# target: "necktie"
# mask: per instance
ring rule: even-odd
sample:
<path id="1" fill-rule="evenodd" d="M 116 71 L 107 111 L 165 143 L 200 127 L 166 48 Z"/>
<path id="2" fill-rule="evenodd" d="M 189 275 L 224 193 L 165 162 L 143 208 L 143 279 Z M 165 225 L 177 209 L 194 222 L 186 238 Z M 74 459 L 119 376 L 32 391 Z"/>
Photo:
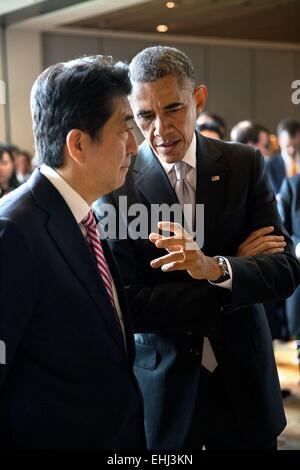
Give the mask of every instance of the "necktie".
<path id="1" fill-rule="evenodd" d="M 195 208 L 195 193 L 193 189 L 186 179 L 186 174 L 190 167 L 190 165 L 182 161 L 178 161 L 174 166 L 176 176 L 176 180 L 174 188 L 178 199 L 183 210 L 187 225 L 188 230 L 191 234 L 194 226 Z M 186 205 L 186 207 L 183 206 Z"/>
<path id="2" fill-rule="evenodd" d="M 91 248 L 95 255 L 98 269 L 100 273 L 102 279 L 104 283 L 108 294 L 113 306 L 115 307 L 113 295 L 112 284 L 112 277 L 107 263 L 104 254 L 101 242 L 97 231 L 97 227 L 95 219 L 92 211 L 89 211 L 88 215 L 83 219 L 81 223 L 86 230 L 87 234 L 87 240 Z"/>
<path id="3" fill-rule="evenodd" d="M 182 208 L 184 208 L 184 204 L 192 204 L 193 212 L 192 217 L 193 225 L 194 227 L 195 205 L 195 193 L 193 189 L 190 185 L 186 180 L 186 175 L 189 165 L 183 161 L 179 161 L 174 165 L 174 169 L 176 174 L 176 180 L 174 188 L 178 199 L 180 203 Z M 201 363 L 208 371 L 213 372 L 217 366 L 216 358 L 209 340 L 207 337 L 204 337 L 202 355 Z"/>

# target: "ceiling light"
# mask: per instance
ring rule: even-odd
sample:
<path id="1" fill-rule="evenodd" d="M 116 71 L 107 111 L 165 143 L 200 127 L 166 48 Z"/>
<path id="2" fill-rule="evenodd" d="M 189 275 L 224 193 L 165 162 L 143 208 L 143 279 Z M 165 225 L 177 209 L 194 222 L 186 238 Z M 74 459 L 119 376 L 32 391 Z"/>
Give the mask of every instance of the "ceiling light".
<path id="1" fill-rule="evenodd" d="M 174 8 L 176 7 L 176 3 L 172 1 L 168 1 L 166 4 L 166 7 L 170 9 Z"/>
<path id="2" fill-rule="evenodd" d="M 168 31 L 168 26 L 163 24 L 159 24 L 161 25 L 157 25 L 156 30 L 159 32 L 164 33 Z"/>

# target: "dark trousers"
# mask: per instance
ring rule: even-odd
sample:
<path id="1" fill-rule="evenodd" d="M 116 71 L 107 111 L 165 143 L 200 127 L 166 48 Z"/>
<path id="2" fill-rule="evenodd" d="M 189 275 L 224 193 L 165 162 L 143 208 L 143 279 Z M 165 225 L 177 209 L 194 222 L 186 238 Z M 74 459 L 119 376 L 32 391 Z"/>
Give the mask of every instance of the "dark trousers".
<path id="1" fill-rule="evenodd" d="M 240 430 L 238 424 L 234 419 L 235 413 L 232 407 L 232 400 L 230 400 L 223 385 L 218 366 L 212 374 L 202 367 L 200 380 L 198 401 L 195 410 L 190 435 L 186 444 L 186 448 L 194 450 L 202 449 L 204 445 L 206 450 L 277 450 L 277 440 L 268 443 L 254 444 L 250 442 L 246 442 L 240 438 Z"/>

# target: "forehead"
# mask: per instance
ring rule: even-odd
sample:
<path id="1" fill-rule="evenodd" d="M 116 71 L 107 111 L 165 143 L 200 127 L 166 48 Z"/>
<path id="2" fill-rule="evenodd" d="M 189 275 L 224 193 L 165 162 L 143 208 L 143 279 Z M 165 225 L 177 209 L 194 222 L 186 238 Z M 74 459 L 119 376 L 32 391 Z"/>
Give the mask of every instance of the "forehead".
<path id="1" fill-rule="evenodd" d="M 8 152 L 4 151 L 1 156 L 1 153 L 0 156 L 0 161 L 6 162 L 11 161 L 11 160 L 10 156 Z"/>
<path id="2" fill-rule="evenodd" d="M 156 106 L 163 107 L 173 102 L 182 102 L 188 100 L 192 95 L 191 91 L 187 83 L 186 84 L 179 82 L 175 76 L 170 75 L 154 81 L 145 83 L 137 82 L 133 82 L 132 92 L 129 98 L 131 104 L 134 108 L 138 108 L 152 106 Z"/>
<path id="3" fill-rule="evenodd" d="M 260 141 L 264 141 L 269 139 L 269 137 L 268 133 L 264 131 L 260 131 L 259 134 L 259 139 Z"/>

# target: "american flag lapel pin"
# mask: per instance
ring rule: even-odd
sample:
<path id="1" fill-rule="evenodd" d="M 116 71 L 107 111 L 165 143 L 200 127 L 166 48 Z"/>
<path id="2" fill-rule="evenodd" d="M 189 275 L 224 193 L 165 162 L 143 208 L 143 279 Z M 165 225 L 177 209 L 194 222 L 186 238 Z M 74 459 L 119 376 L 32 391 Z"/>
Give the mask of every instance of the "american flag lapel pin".
<path id="1" fill-rule="evenodd" d="M 213 175 L 215 176 L 211 176 L 211 181 L 215 182 L 216 181 L 220 181 L 220 176 L 218 175 Z"/>

